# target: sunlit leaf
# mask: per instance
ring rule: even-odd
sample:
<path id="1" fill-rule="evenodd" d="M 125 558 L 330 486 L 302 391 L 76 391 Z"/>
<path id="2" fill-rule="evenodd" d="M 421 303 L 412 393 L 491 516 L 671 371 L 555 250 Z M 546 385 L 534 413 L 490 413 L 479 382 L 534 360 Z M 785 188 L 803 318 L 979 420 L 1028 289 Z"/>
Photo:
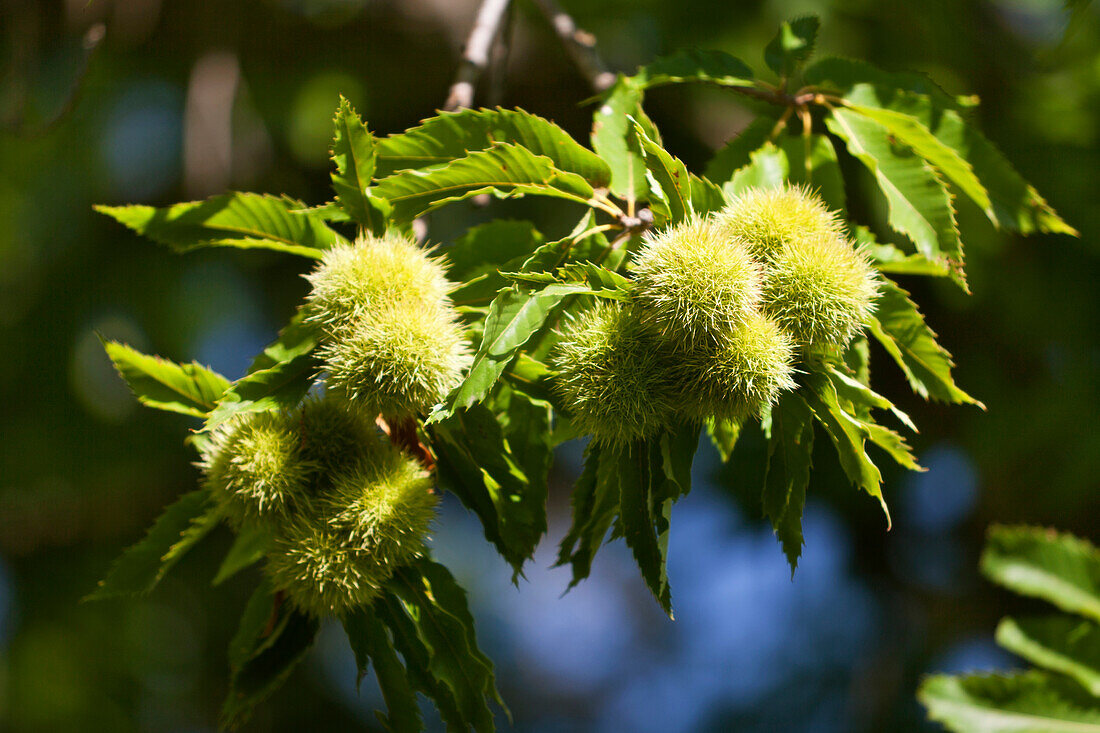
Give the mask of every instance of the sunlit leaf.
<path id="1" fill-rule="evenodd" d="M 838 108 L 826 120 L 827 128 L 846 142 L 849 151 L 864 164 L 873 175 L 889 204 L 888 221 L 892 228 L 912 240 L 921 254 L 932 261 L 946 261 L 958 281 L 965 286 L 962 270 L 963 255 L 961 242 L 949 193 L 936 171 L 908 147 L 899 145 L 892 137 L 888 129 L 879 123 L 850 110 Z"/>
<path id="2" fill-rule="evenodd" d="M 390 209 L 388 202 L 373 196 L 370 187 L 376 164 L 376 141 L 346 98 L 341 97 L 334 121 L 335 130 L 332 155 L 337 170 L 331 174 L 337 205 L 363 226 L 377 233 L 382 233 L 385 228 L 385 221 Z"/>
<path id="3" fill-rule="evenodd" d="M 866 433 L 860 420 L 855 416 L 844 410 L 839 401 L 835 387 L 826 375 L 811 371 L 804 380 L 805 389 L 800 392 L 836 448 L 841 466 L 848 477 L 857 487 L 872 496 L 879 502 L 890 526 L 890 514 L 881 490 L 882 479 L 880 471 L 867 454 L 865 447 Z"/>
<path id="4" fill-rule="evenodd" d="M 609 186 L 612 174 L 607 162 L 575 140 L 553 122 L 519 109 L 469 109 L 442 113 L 405 132 L 377 140 L 377 177 L 381 178 L 404 169 L 418 169 L 445 164 L 465 156 L 470 152 L 486 150 L 500 143 L 514 143 L 534 155 L 548 157 L 556 169 L 574 174 L 588 181 L 595 188 Z"/>
<path id="5" fill-rule="evenodd" d="M 972 404 L 983 407 L 981 403 L 956 386 L 951 374 L 953 364 L 950 354 L 937 343 L 935 333 L 928 327 L 916 306 L 908 297 L 908 293 L 891 281 L 884 278 L 880 283 L 880 295 L 876 305 L 876 314 L 871 323 L 871 332 L 903 370 L 914 391 L 926 399 L 930 398 L 946 402 Z"/>
<path id="6" fill-rule="evenodd" d="M 768 447 L 768 457 L 762 501 L 764 513 L 770 520 L 793 572 L 796 568 L 803 544 L 802 525 L 801 520 L 812 463 L 813 441 L 813 412 L 797 392 L 786 392 L 772 408 L 770 414 L 770 433 Z"/>
<path id="7" fill-rule="evenodd" d="M 1061 219 L 1040 194 L 1021 177 L 998 149 L 970 122 L 966 107 L 972 105 L 972 100 L 951 97 L 924 75 L 910 72 L 888 72 L 859 61 L 833 58 L 822 60 L 806 70 L 807 83 L 836 89 L 857 104 L 892 110 L 917 118 L 923 126 L 930 130 L 938 141 L 952 150 L 969 165 L 987 193 L 989 207 L 980 196 L 975 201 L 999 227 L 1027 234 L 1036 231 L 1077 235 L 1076 230 Z"/>
<path id="8" fill-rule="evenodd" d="M 673 156 L 657 143 L 648 137 L 641 125 L 635 121 L 632 134 L 628 139 L 628 144 L 633 150 L 640 151 L 650 175 L 663 195 L 659 206 L 653 205 L 654 214 L 674 224 L 692 215 L 701 215 L 721 208 L 724 204 L 724 197 L 721 190 L 712 183 L 689 172 L 683 162 Z"/>
<path id="9" fill-rule="evenodd" d="M 202 418 L 212 410 L 218 400 L 229 386 L 229 381 L 215 372 L 196 363 L 178 364 L 155 356 L 145 355 L 126 345 L 112 341 L 103 341 L 104 347 L 119 373 L 141 403 L 154 408 Z"/>
<path id="10" fill-rule="evenodd" d="M 612 176 L 610 186 L 612 192 L 623 199 L 644 202 L 650 201 L 654 193 L 647 178 L 644 157 L 628 145 L 627 139 L 631 129 L 630 119 L 636 120 L 645 127 L 651 139 L 656 139 L 656 130 L 648 120 L 641 106 L 644 95 L 643 89 L 628 79 L 622 77 L 601 102 L 593 114 L 592 143 L 594 149 L 610 166 Z"/>
<path id="11" fill-rule="evenodd" d="M 307 351 L 287 361 L 278 363 L 268 368 L 250 373 L 233 384 L 219 400 L 203 429 L 210 430 L 239 415 L 278 409 L 292 409 L 305 397 L 319 369 L 318 363 L 312 352 Z"/>
<path id="12" fill-rule="evenodd" d="M 528 195 L 542 195 L 564 199 L 586 206 L 595 194 L 592 185 L 581 176 L 555 167 L 550 157 L 536 154 L 518 144 L 498 143 L 487 149 L 475 151 L 437 167 L 422 170 L 412 169 L 399 172 L 379 181 L 372 192 L 393 204 L 393 218 L 399 222 L 407 222 L 444 205 L 484 193 L 495 192 L 504 198 Z"/>
<path id="13" fill-rule="evenodd" d="M 760 148 L 751 153 L 749 163 L 735 171 L 730 179 L 723 187 L 725 194 L 732 199 L 748 190 L 761 188 L 766 189 L 781 187 L 787 180 L 790 174 L 790 167 L 786 154 L 771 142 L 767 142 Z"/>
<path id="14" fill-rule="evenodd" d="M 225 247 L 270 249 L 320 259 L 323 250 L 345 239 L 327 226 L 322 219 L 301 211 L 306 205 L 291 198 L 247 193 L 232 193 L 212 197 L 204 201 L 181 203 L 165 208 L 142 205 L 120 206 L 97 206 L 96 210 L 113 218 L 138 233 L 179 252 L 185 252 L 204 247 Z"/>

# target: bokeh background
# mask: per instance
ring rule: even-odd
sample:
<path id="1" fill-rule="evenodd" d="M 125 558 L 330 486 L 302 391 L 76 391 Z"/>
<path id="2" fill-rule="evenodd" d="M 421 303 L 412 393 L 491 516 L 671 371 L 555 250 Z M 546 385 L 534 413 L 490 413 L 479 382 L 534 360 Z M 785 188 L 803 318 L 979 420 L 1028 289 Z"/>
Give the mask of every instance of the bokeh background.
<path id="1" fill-rule="evenodd" d="M 993 624 L 1015 601 L 982 581 L 975 570 L 983 531 L 993 521 L 1044 523 L 1095 538 L 1100 530 L 1100 259 L 1100 146 L 1100 7 L 1057 0 L 954 0 L 894 1 L 565 0 L 614 69 L 630 71 L 656 55 L 685 47 L 724 48 L 761 69 L 762 50 L 780 20 L 806 11 L 822 14 L 821 51 L 929 73 L 952 93 L 978 94 L 981 126 L 1083 237 L 1005 237 L 964 210 L 972 297 L 945 283 L 906 281 L 958 363 L 958 383 L 984 401 L 989 411 L 925 404 L 911 394 L 894 368 L 880 359 L 874 378 L 923 428 L 914 441 L 928 473 L 886 476 L 896 527 L 887 534 L 876 503 L 848 488 L 822 439 L 807 507 L 805 556 L 793 580 L 757 504 L 764 443 L 750 434 L 725 468 L 709 448 L 699 454 L 695 490 L 675 509 L 669 561 L 678 620 L 662 618 L 620 542 L 601 552 L 590 581 L 561 598 L 568 574 L 548 568 L 567 523 L 567 486 L 579 469 L 579 449 L 566 446 L 555 468 L 550 533 L 518 590 L 463 508 L 446 502 L 432 544 L 469 590 L 482 644 L 494 659 L 518 731 L 912 731 L 929 729 L 912 694 L 922 673 L 1017 665 L 991 643 Z M 177 360 L 197 359 L 234 378 L 273 335 L 305 292 L 302 259 L 262 252 L 202 251 L 182 258 L 139 239 L 90 209 L 94 203 L 168 203 L 237 188 L 326 201 L 330 120 L 339 93 L 348 96 L 379 134 L 402 130 L 442 105 L 477 4 L 472 0 L 0 0 L 0 405 L 0 729 L 15 731 L 201 731 L 214 729 L 227 681 L 225 649 L 257 571 L 216 589 L 209 582 L 231 537 L 219 533 L 191 554 L 148 599 L 80 604 L 120 549 L 137 540 L 165 502 L 196 484 L 186 418 L 139 409 L 100 351 L 96 331 Z M 478 102 L 522 106 L 587 139 L 590 110 L 577 104 L 590 94 L 539 14 L 517 0 L 509 55 L 479 92 Z M 353 663 L 340 627 L 331 624 L 283 691 L 259 710 L 249 730 L 372 729 L 379 696 L 369 678 L 356 694 Z M 751 118 L 735 96 L 714 88 L 686 87 L 651 92 L 648 106 L 671 148 L 696 167 Z M 546 204 L 514 202 L 456 206 L 431 221 L 430 238 L 444 242 L 470 225 L 498 215 L 533 218 L 549 235 L 569 228 Z"/>

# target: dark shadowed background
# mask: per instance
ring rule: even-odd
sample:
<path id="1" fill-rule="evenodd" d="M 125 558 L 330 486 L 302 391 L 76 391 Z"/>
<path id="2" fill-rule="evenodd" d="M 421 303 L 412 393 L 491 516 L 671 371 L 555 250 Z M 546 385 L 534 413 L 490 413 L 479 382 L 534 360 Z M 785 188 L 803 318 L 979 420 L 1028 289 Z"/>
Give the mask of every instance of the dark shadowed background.
<path id="1" fill-rule="evenodd" d="M 807 506 L 805 556 L 793 580 L 758 506 L 763 442 L 749 434 L 728 468 L 708 449 L 699 454 L 695 490 L 674 512 L 669 563 L 677 621 L 663 619 L 621 542 L 601 552 L 589 581 L 562 598 L 569 574 L 548 568 L 568 521 L 568 485 L 579 469 L 579 448 L 565 446 L 555 469 L 550 533 L 518 588 L 458 502 L 446 501 L 433 538 L 434 551 L 469 589 L 480 635 L 521 731 L 907 731 L 927 728 L 913 694 L 919 675 L 934 670 L 983 669 L 1017 663 L 992 644 L 994 622 L 1016 601 L 982 581 L 975 571 L 982 533 L 992 521 L 1044 523 L 1096 538 L 1100 528 L 1100 262 L 1096 243 L 1100 234 L 1100 7 L 1057 0 L 958 0 L 890 1 L 565 0 L 615 69 L 629 71 L 657 55 L 685 47 L 722 48 L 762 70 L 762 50 L 780 20 L 809 11 L 822 14 L 821 51 L 928 73 L 951 93 L 980 95 L 982 128 L 1083 237 L 1005 237 L 975 218 L 967 242 L 971 297 L 946 282 L 907 280 L 945 346 L 956 355 L 958 384 L 985 402 L 989 410 L 923 404 L 881 358 L 874 379 L 923 429 L 914 441 L 928 473 L 886 476 L 896 527 L 887 534 L 877 504 L 848 486 L 822 440 Z M 338 93 L 349 97 L 378 134 L 407 128 L 442 105 L 476 6 L 474 0 L 0 0 L 0 405 L 0 730 L 212 731 L 227 683 L 225 649 L 258 571 L 214 589 L 209 582 L 231 538 L 226 531 L 201 546 L 147 599 L 79 604 L 121 549 L 139 538 L 165 502 L 197 482 L 193 452 L 182 444 L 190 419 L 140 409 L 103 355 L 95 332 L 177 360 L 195 359 L 237 378 L 305 294 L 304 259 L 260 251 L 207 250 L 181 257 L 140 239 L 90 209 L 94 203 L 168 203 L 234 189 L 287 193 L 315 204 L 329 196 L 327 148 Z M 590 93 L 539 14 L 517 0 L 509 59 L 479 91 L 478 103 L 525 107 L 587 140 L 591 110 L 577 104 Z M 380 697 L 369 677 L 356 694 L 353 661 L 339 626 L 332 623 L 287 686 L 255 716 L 249 730 L 371 729 Z M 669 147 L 695 168 L 751 119 L 736 97 L 717 88 L 681 87 L 653 91 L 647 101 Z M 545 202 L 499 202 L 486 209 L 463 203 L 434 216 L 428 236 L 439 243 L 493 216 L 532 218 L 549 235 L 569 228 Z M 107 34 L 89 54 L 98 22 Z"/>

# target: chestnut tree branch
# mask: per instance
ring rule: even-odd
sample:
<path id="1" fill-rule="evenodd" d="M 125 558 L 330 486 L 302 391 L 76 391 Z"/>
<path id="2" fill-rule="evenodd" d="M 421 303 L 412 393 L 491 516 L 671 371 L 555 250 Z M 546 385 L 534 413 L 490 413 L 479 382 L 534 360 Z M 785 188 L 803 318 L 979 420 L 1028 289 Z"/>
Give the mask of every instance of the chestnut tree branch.
<path id="1" fill-rule="evenodd" d="M 466 42 L 461 63 L 455 80 L 450 89 L 444 108 L 447 112 L 470 107 L 473 103 L 475 86 L 489 65 L 494 44 L 511 0 L 483 0 L 476 17 L 474 25 Z"/>
<path id="2" fill-rule="evenodd" d="M 532 0 L 548 20 L 558 35 L 570 56 L 581 73 L 587 80 L 594 91 L 602 92 L 611 87 L 616 81 L 616 76 L 608 67 L 596 49 L 596 39 L 592 34 L 579 28 L 574 20 L 559 4 L 556 0 Z"/>

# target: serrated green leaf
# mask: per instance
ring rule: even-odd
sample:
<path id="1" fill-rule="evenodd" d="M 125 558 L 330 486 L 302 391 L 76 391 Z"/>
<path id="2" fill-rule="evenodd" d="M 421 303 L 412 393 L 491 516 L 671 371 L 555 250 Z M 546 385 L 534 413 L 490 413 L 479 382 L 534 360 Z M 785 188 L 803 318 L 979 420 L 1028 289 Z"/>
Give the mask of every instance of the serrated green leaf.
<path id="1" fill-rule="evenodd" d="M 915 152 L 933 166 L 955 186 L 977 204 L 986 214 L 995 219 L 988 193 L 971 166 L 957 151 L 940 140 L 916 117 L 893 110 L 857 104 L 849 104 L 848 108 L 880 124 L 899 141 L 909 146 Z"/>
<path id="2" fill-rule="evenodd" d="M 647 136 L 643 127 L 634 120 L 632 128 L 628 133 L 628 146 L 643 157 L 652 182 L 661 193 L 661 200 L 651 202 L 653 212 L 658 223 L 677 223 L 692 215 L 702 215 L 721 208 L 726 203 L 722 191 L 712 183 L 689 172 L 683 162 L 671 155 L 660 145 Z"/>
<path id="3" fill-rule="evenodd" d="M 848 478 L 859 488 L 878 500 L 886 516 L 888 528 L 891 524 L 890 515 L 881 490 L 882 479 L 880 471 L 867 454 L 864 442 L 867 436 L 862 421 L 842 408 L 833 383 L 821 372 L 810 372 L 804 379 L 805 390 L 799 391 L 835 446 L 841 466 Z"/>
<path id="4" fill-rule="evenodd" d="M 739 59 L 721 51 L 682 50 L 668 56 L 661 57 L 646 65 L 639 68 L 638 72 L 628 79 L 639 88 L 646 89 L 669 84 L 702 82 L 731 87 L 749 87 L 753 85 L 753 74 L 751 68 Z"/>
<path id="5" fill-rule="evenodd" d="M 764 56 L 766 65 L 785 80 L 802 67 L 813 53 L 820 22 L 817 16 L 806 16 L 781 23 L 777 34 L 766 46 Z"/>
<path id="6" fill-rule="evenodd" d="M 737 170 L 723 188 L 725 195 L 732 199 L 749 189 L 760 188 L 777 188 L 783 185 L 790 175 L 790 167 L 785 152 L 770 142 L 766 142 L 761 148 L 750 153 L 750 163 Z"/>
<path id="7" fill-rule="evenodd" d="M 875 392 L 864 382 L 849 376 L 834 367 L 829 367 L 828 374 L 841 400 L 850 403 L 858 413 L 860 408 L 888 410 L 904 425 L 913 432 L 918 432 L 915 425 L 909 416 L 894 405 L 890 400 Z"/>
<path id="8" fill-rule="evenodd" d="M 660 453 L 660 465 L 665 481 L 670 484 L 667 494 L 674 499 L 687 495 L 691 488 L 691 471 L 695 454 L 698 448 L 700 435 L 700 427 L 698 423 L 671 423 L 657 437 L 657 449 Z"/>
<path id="9" fill-rule="evenodd" d="M 377 155 L 375 139 L 347 99 L 342 96 L 334 119 L 334 139 L 331 154 L 337 170 L 331 175 L 334 190 L 337 195 L 336 204 L 364 227 L 380 235 L 385 229 L 385 222 L 390 210 L 388 202 L 372 195 L 370 185 L 375 172 Z"/>
<path id="10" fill-rule="evenodd" d="M 388 717 L 376 711 L 376 715 L 386 729 L 394 733 L 421 730 L 422 722 L 414 691 L 407 673 L 396 653 L 385 625 L 371 608 L 360 608 L 346 615 L 343 620 L 343 625 L 354 653 L 358 670 L 357 689 L 369 666 L 373 665 L 378 683 L 387 707 Z"/>
<path id="11" fill-rule="evenodd" d="M 345 239 L 326 225 L 322 219 L 303 211 L 305 204 L 292 198 L 246 193 L 228 193 L 201 201 L 181 203 L 165 208 L 142 205 L 122 206 L 96 206 L 96 210 L 113 218 L 138 233 L 181 253 L 204 247 L 264 248 L 319 259 L 324 250 Z"/>
<path id="12" fill-rule="evenodd" d="M 430 415 L 429 422 L 437 422 L 453 414 L 456 409 L 467 408 L 486 398 L 501 375 L 531 337 L 541 329 L 550 315 L 568 295 L 599 293 L 586 283 L 560 283 L 553 283 L 534 291 L 515 285 L 499 293 L 492 303 L 486 317 L 483 337 L 466 377 L 448 396 L 443 406 Z"/>
<path id="13" fill-rule="evenodd" d="M 422 639 L 415 624 L 406 607 L 394 594 L 385 594 L 372 603 L 372 608 L 390 631 L 395 649 L 404 658 L 407 676 L 414 689 L 426 695 L 435 705 L 449 733 L 466 733 L 470 727 L 464 720 L 450 687 L 433 675 L 429 665 L 433 650 Z"/>
<path id="14" fill-rule="evenodd" d="M 267 625 L 254 640 L 255 648 L 244 653 L 246 659 L 233 673 L 228 696 L 222 711 L 223 726 L 236 729 L 247 720 L 255 706 L 264 700 L 283 684 L 311 647 L 320 626 L 319 620 L 289 609 L 285 603 L 275 609 L 278 619 L 271 632 L 265 635 Z M 255 619 L 250 617 L 246 609 L 246 618 L 242 620 L 242 632 L 254 632 Z M 245 621 L 250 624 L 249 629 L 244 626 Z"/>
<path id="15" fill-rule="evenodd" d="M 929 717 L 956 733 L 1100 733 L 1100 705 L 1072 681 L 1042 672 L 1034 671 L 1015 675 L 970 675 L 957 677 L 938 675 L 926 678 L 919 687 L 918 698 L 928 709 Z"/>
<path id="16" fill-rule="evenodd" d="M 888 222 L 893 229 L 912 240 L 921 254 L 932 261 L 943 261 L 949 266 L 958 282 L 965 287 L 965 280 L 962 274 L 963 253 L 954 211 L 948 191 L 933 168 L 909 148 L 898 144 L 883 125 L 850 110 L 838 108 L 826 120 L 827 128 L 846 142 L 849 152 L 865 165 L 875 178 L 889 205 Z"/>
<path id="17" fill-rule="evenodd" d="M 947 277 L 951 276 L 951 270 L 945 263 L 932 261 L 919 254 L 907 254 L 892 244 L 879 242 L 867 228 L 862 226 L 851 227 L 852 236 L 857 245 L 867 252 L 880 272 L 895 274 Z"/>
<path id="18" fill-rule="evenodd" d="M 1081 614 L 1100 622 L 1100 551 L 1090 543 L 1074 536 L 1036 527 L 994 525 L 990 528 L 981 561 L 981 570 L 987 578 L 1018 593 L 1043 599 L 1068 612 Z"/>
<path id="19" fill-rule="evenodd" d="M 423 121 L 419 127 L 377 141 L 378 161 L 376 175 L 381 178 L 400 170 L 438 166 L 463 157 L 471 152 L 487 150 L 500 143 L 514 143 L 535 155 L 549 158 L 556 169 L 576 175 L 588 181 L 595 188 L 608 186 L 611 180 L 611 172 L 606 162 L 579 143 L 553 122 L 519 109 L 468 109 L 444 113 Z"/>
<path id="20" fill-rule="evenodd" d="M 271 547 L 273 537 L 269 528 L 257 525 L 253 526 L 243 527 L 236 537 L 233 544 L 223 560 L 212 582 L 213 585 L 219 585 L 242 570 L 260 561 Z"/>
<path id="21" fill-rule="evenodd" d="M 627 137 L 631 128 L 630 119 L 635 119 L 646 128 L 651 139 L 655 139 L 656 130 L 646 116 L 641 106 L 644 95 L 643 89 L 626 78 L 620 77 L 619 81 L 612 87 L 594 112 L 591 139 L 593 148 L 609 165 L 611 172 L 610 191 L 626 201 L 649 202 L 654 194 L 647 178 L 644 157 L 628 145 Z"/>
<path id="22" fill-rule="evenodd" d="M 266 369 L 250 373 L 234 383 L 219 400 L 203 427 L 203 431 L 209 431 L 235 417 L 244 414 L 280 409 L 291 409 L 300 403 L 308 392 L 319 369 L 318 363 L 312 352 L 306 352 Z"/>
<path id="23" fill-rule="evenodd" d="M 481 521 L 486 537 L 513 567 L 513 580 L 522 573 L 523 564 L 531 557 L 539 540 L 546 530 L 547 473 L 550 459 L 549 450 L 550 412 L 548 406 L 535 404 L 512 392 L 502 407 L 496 398 L 492 407 L 515 411 L 501 421 L 494 410 L 484 404 L 476 404 L 430 426 L 433 447 L 436 451 L 438 476 L 441 486 L 455 494 Z"/>
<path id="24" fill-rule="evenodd" d="M 274 603 L 274 593 L 269 579 L 264 576 L 248 600 L 242 613 L 238 628 L 230 642 L 227 652 L 227 657 L 231 672 L 236 672 L 252 657 L 273 615 Z M 272 637 L 276 628 L 273 624 L 266 637 Z"/>
<path id="25" fill-rule="evenodd" d="M 864 334 L 855 339 L 845 348 L 843 356 L 844 364 L 856 380 L 864 386 L 870 386 L 870 350 L 868 338 Z"/>
<path id="26" fill-rule="evenodd" d="M 531 524 L 537 532 L 536 540 L 530 546 L 528 554 L 533 554 L 537 542 L 546 531 L 546 521 L 545 510 L 549 473 L 553 457 L 553 447 L 550 442 L 551 434 L 552 410 L 550 402 L 530 395 L 511 386 L 498 392 L 491 406 L 495 413 L 502 430 L 507 449 L 515 458 L 525 477 L 527 483 L 520 501 L 531 507 Z"/>
<path id="27" fill-rule="evenodd" d="M 441 206 L 484 193 L 493 193 L 503 198 L 542 195 L 564 199 L 587 206 L 594 195 L 593 186 L 579 175 L 556 168 L 549 157 L 536 154 L 522 146 L 510 143 L 497 143 L 487 149 L 473 152 L 440 166 L 423 170 L 411 169 L 396 173 L 378 182 L 372 193 L 387 199 L 393 206 L 393 217 L 396 222 L 408 222 Z"/>
<path id="28" fill-rule="evenodd" d="M 229 381 L 215 372 L 196 363 L 178 364 L 156 356 L 146 355 L 126 345 L 112 341 L 102 341 L 104 348 L 120 375 L 140 402 L 149 407 L 202 418 L 213 409 L 217 401 L 229 386 Z"/>
<path id="29" fill-rule="evenodd" d="M 728 462 L 740 436 L 742 425 L 741 420 L 709 418 L 704 425 L 712 443 L 719 452 L 723 462 Z"/>
<path id="30" fill-rule="evenodd" d="M 1035 189 L 1026 183 L 998 149 L 969 122 L 964 107 L 972 103 L 964 99 L 951 97 L 923 74 L 887 72 L 865 63 L 843 59 L 825 59 L 806 70 L 807 83 L 834 88 L 855 103 L 894 110 L 915 117 L 942 143 L 967 162 L 987 192 L 990 205 L 986 212 L 994 223 L 1002 228 L 1027 234 L 1036 231 L 1077 235 L 1076 230 L 1063 221 Z"/>
<path id="31" fill-rule="evenodd" d="M 633 287 L 632 281 L 613 271 L 591 262 L 580 262 L 565 265 L 553 272 L 531 272 L 501 273 L 504 277 L 515 282 L 543 285 L 559 283 L 568 284 L 584 284 L 588 286 L 583 292 L 598 297 L 624 300 L 628 298 Z"/>
<path id="32" fill-rule="evenodd" d="M 619 507 L 619 489 L 617 477 L 617 462 L 613 452 L 604 460 L 605 450 L 598 445 L 590 443 L 585 448 L 584 468 L 571 493 L 572 515 L 572 526 L 560 544 L 556 567 L 571 563 L 572 571 L 570 589 L 589 576 L 593 559 L 602 545 Z"/>
<path id="33" fill-rule="evenodd" d="M 655 483 L 663 479 L 659 446 L 645 441 L 614 448 L 605 448 L 603 459 L 612 461 L 616 464 L 619 489 L 619 514 L 623 537 L 631 550 L 647 585 L 664 611 L 672 618 L 671 597 L 666 567 L 669 514 L 673 499 L 654 497 Z"/>
<path id="34" fill-rule="evenodd" d="M 856 425 L 860 432 L 875 445 L 887 452 L 897 463 L 908 470 L 923 471 L 903 437 L 896 432 L 876 423 L 871 416 L 871 409 L 883 409 L 891 411 L 897 419 L 916 433 L 916 428 L 909 417 L 885 398 L 875 392 L 865 385 L 830 366 L 825 372 L 836 392 L 840 407 Z"/>
<path id="35" fill-rule="evenodd" d="M 797 392 L 786 392 L 772 408 L 767 463 L 762 501 L 764 513 L 769 519 L 791 567 L 793 577 L 804 541 L 801 521 L 812 462 L 813 440 L 813 412 Z"/>
<path id="36" fill-rule="evenodd" d="M 208 534 L 218 524 L 221 514 L 206 490 L 201 489 L 183 495 L 160 515 L 142 540 L 125 550 L 114 562 L 106 577 L 100 581 L 96 589 L 86 596 L 85 600 L 97 600 L 127 595 L 140 595 L 150 592 L 185 554 Z"/>
<path id="37" fill-rule="evenodd" d="M 352 221 L 351 216 L 334 201 L 321 204 L 321 205 L 294 210 L 293 213 L 297 214 L 310 216 L 324 222 L 348 222 Z"/>
<path id="38" fill-rule="evenodd" d="M 1100 698 L 1100 626 L 1093 622 L 1075 617 L 1058 614 L 1049 616 L 1017 619 L 1006 618 L 1001 621 L 996 630 L 995 638 L 1000 645 L 1033 663 L 1049 670 L 1065 674 L 1073 678 L 1095 697 Z"/>
<path id="39" fill-rule="evenodd" d="M 908 293 L 891 281 L 883 278 L 880 283 L 880 294 L 876 306 L 876 314 L 871 323 L 871 332 L 902 369 L 914 391 L 921 396 L 951 403 L 974 404 L 984 409 L 984 405 L 957 387 L 951 375 L 953 364 L 950 354 L 936 342 L 936 334 L 928 327 L 916 306 L 908 297 Z"/>
<path id="40" fill-rule="evenodd" d="M 421 641 L 430 651 L 427 672 L 450 690 L 464 723 L 479 733 L 494 730 L 493 716 L 488 703 L 492 699 L 503 706 L 496 688 L 492 665 L 477 647 L 472 618 L 466 604 L 465 594 L 444 566 L 422 558 L 412 565 L 397 569 L 386 587 L 401 599 Z"/>
<path id="41" fill-rule="evenodd" d="M 756 118 L 738 134 L 717 151 L 708 163 L 704 172 L 705 177 L 716 184 L 721 185 L 732 179 L 735 172 L 751 162 L 751 153 L 761 148 L 768 141 L 777 121 L 773 118 L 761 116 Z"/>

